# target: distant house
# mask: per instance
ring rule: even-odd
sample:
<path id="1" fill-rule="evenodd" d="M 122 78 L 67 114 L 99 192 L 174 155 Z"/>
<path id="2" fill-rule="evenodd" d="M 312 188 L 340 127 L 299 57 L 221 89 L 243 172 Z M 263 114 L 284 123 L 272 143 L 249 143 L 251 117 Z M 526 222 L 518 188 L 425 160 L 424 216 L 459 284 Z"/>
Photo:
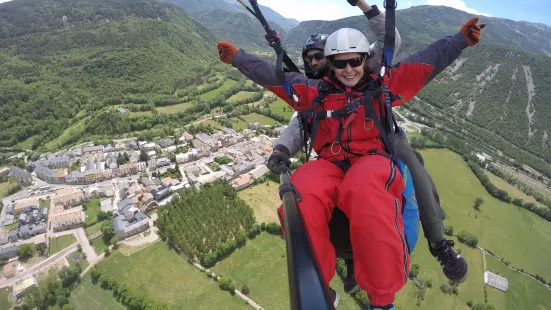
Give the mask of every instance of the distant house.
<path id="1" fill-rule="evenodd" d="M 160 201 L 165 198 L 169 196 L 170 192 L 170 189 L 168 188 L 164 188 L 162 189 L 155 189 L 151 191 L 151 193 L 156 201 Z"/>
<path id="2" fill-rule="evenodd" d="M 0 260 L 2 260 L 6 261 L 17 256 L 16 246 L 12 243 L 0 248 Z"/>
<path id="3" fill-rule="evenodd" d="M 10 171 L 9 168 L 5 167 L 1 167 L 3 168 L 0 168 L 0 175 L 5 175 L 9 174 Z"/>
<path id="4" fill-rule="evenodd" d="M 16 179 L 19 184 L 23 186 L 27 186 L 31 185 L 33 181 L 32 179 L 32 175 L 25 170 L 19 168 L 14 166 L 13 166 L 11 167 L 10 168 L 10 173 L 15 176 Z"/>
<path id="5" fill-rule="evenodd" d="M 120 240 L 122 240 L 126 238 L 142 232 L 149 228 L 149 218 L 142 212 L 138 209 L 136 205 L 132 204 L 126 204 L 125 206 L 119 209 L 119 214 L 115 216 L 112 220 L 115 233 L 116 237 Z"/>
<path id="6" fill-rule="evenodd" d="M 15 272 L 14 263 L 16 262 L 11 262 L 4 265 L 3 270 L 4 275 L 6 278 L 10 278 L 14 276 L 15 276 Z"/>
<path id="7" fill-rule="evenodd" d="M 173 141 L 162 138 L 160 138 L 159 141 L 159 146 L 162 148 L 166 148 L 175 144 L 174 143 Z"/>
<path id="8" fill-rule="evenodd" d="M 117 108 L 117 109 L 119 113 L 124 114 L 128 113 L 127 112 L 124 108 L 120 107 Z"/>

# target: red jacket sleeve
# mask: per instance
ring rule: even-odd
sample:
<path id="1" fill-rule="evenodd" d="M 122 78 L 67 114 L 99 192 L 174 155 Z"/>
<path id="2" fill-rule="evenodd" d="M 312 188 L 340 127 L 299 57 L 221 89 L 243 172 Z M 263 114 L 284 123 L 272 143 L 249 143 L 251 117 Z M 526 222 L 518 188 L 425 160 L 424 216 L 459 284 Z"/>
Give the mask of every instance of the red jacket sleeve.
<path id="1" fill-rule="evenodd" d="M 294 108 L 292 100 L 288 96 L 283 86 L 275 74 L 275 66 L 260 58 L 254 55 L 246 53 L 244 50 L 240 49 L 233 57 L 232 65 L 248 78 L 254 82 L 264 87 L 272 92 L 291 106 L 294 110 L 305 110 L 311 103 L 317 93 L 317 86 L 321 80 L 317 80 L 309 79 L 301 73 L 291 72 L 285 73 L 286 79 L 292 86 L 298 98 L 299 106 Z"/>
<path id="2" fill-rule="evenodd" d="M 408 101 L 418 94 L 422 88 L 460 56 L 463 49 L 469 45 L 466 40 L 459 32 L 458 34 L 441 39 L 434 42 L 424 49 L 409 55 L 393 67 L 391 71 L 391 77 L 388 82 L 389 87 L 392 94 L 401 96 L 401 100 L 395 100 L 392 106 L 397 106 Z"/>

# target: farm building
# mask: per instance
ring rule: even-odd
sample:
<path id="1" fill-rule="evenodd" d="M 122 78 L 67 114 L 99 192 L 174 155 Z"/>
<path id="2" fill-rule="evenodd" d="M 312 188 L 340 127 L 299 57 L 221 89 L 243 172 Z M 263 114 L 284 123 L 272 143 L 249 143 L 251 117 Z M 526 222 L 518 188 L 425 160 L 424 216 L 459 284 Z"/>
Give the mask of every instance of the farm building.
<path id="1" fill-rule="evenodd" d="M 484 274 L 484 283 L 504 292 L 507 290 L 508 286 L 508 280 L 505 278 L 494 273 L 487 271 Z"/>

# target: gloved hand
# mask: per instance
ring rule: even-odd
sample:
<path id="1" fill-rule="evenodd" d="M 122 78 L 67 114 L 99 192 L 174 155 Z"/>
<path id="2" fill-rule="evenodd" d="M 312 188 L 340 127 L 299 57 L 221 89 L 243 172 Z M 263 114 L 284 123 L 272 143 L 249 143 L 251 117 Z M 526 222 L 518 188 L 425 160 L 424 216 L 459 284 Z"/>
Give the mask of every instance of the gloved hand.
<path id="1" fill-rule="evenodd" d="M 237 48 L 232 44 L 224 41 L 220 41 L 219 43 L 218 41 L 218 51 L 220 59 L 225 63 L 232 65 L 233 56 L 237 53 Z"/>
<path id="2" fill-rule="evenodd" d="M 470 19 L 461 27 L 460 32 L 465 38 L 470 46 L 473 46 L 479 43 L 481 34 L 481 29 L 482 29 L 487 25 L 483 24 L 477 23 L 479 19 L 478 17 L 474 17 Z"/>
<path id="3" fill-rule="evenodd" d="M 347 0 L 348 3 L 352 6 L 356 6 L 356 5 L 359 0 Z"/>
<path id="4" fill-rule="evenodd" d="M 280 174 L 281 172 L 279 167 L 281 162 L 285 163 L 288 168 L 290 168 L 291 162 L 289 156 L 284 152 L 282 152 L 278 150 L 274 150 L 274 152 L 269 156 L 267 166 L 270 171 L 276 174 Z"/>

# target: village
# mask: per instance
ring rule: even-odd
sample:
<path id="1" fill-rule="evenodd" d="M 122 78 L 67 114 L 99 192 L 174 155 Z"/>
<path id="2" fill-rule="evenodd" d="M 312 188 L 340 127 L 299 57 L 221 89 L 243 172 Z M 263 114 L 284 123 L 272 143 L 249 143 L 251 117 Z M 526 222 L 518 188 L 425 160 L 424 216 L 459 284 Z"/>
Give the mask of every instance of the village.
<path id="1" fill-rule="evenodd" d="M 218 180 L 226 180 L 237 190 L 248 187 L 267 173 L 266 162 L 272 151 L 272 138 L 256 133 L 264 127 L 257 123 L 251 123 L 241 134 L 227 127 L 213 134 L 182 132 L 180 136 L 152 141 L 122 141 L 107 145 L 96 145 L 88 144 L 52 153 L 42 154 L 36 161 L 28 162 L 28 169 L 9 167 L 9 172 L 24 189 L 4 199 L 0 219 L 0 259 L 3 263 L 3 276 L 0 280 L 0 287 L 13 286 L 12 297 L 14 302 L 23 297 L 25 290 L 37 284 L 36 275 L 39 271 L 67 263 L 64 255 L 72 252 L 77 247 L 86 254 L 87 261 L 92 265 L 103 257 L 103 253 L 96 253 L 94 242 L 103 235 L 101 229 L 89 235 L 91 224 L 99 225 L 97 218 L 109 216 L 117 240 L 127 244 L 141 246 L 158 238 L 154 224 L 156 217 L 154 210 L 165 205 L 181 191 L 192 187 L 198 189 L 204 184 Z M 24 244 L 31 244 L 47 253 L 38 264 L 24 268 L 19 261 L 19 247 Z M 51 255 L 47 248 L 61 236 L 71 235 L 78 241 L 55 255 Z M 139 235 L 141 239 L 131 239 Z"/>

